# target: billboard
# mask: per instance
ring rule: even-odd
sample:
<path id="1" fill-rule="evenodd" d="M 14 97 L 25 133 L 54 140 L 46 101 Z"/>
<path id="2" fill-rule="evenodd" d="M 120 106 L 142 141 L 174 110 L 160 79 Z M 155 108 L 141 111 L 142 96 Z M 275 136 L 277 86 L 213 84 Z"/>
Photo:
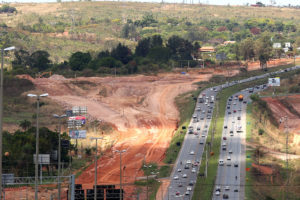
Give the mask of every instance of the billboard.
<path id="1" fill-rule="evenodd" d="M 277 78 L 269 78 L 268 81 L 268 85 L 271 86 L 280 86 L 280 77 L 275 77 Z"/>
<path id="2" fill-rule="evenodd" d="M 82 121 L 81 122 L 82 125 L 86 123 L 86 117 L 84 116 L 71 116 L 73 117 L 69 117 L 69 121 L 74 121 L 74 120 L 78 121 Z"/>
<path id="3" fill-rule="evenodd" d="M 69 130 L 69 135 L 71 139 L 85 139 L 86 137 L 86 130 Z"/>

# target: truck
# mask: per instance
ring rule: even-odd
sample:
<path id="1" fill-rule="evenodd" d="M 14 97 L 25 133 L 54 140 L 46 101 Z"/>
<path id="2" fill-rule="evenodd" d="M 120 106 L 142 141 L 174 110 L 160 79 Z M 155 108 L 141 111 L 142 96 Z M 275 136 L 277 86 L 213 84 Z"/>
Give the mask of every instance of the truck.
<path id="1" fill-rule="evenodd" d="M 244 97 L 241 93 L 238 97 L 239 101 L 243 101 Z"/>
<path id="2" fill-rule="evenodd" d="M 198 99 L 199 101 L 199 103 L 203 103 L 204 102 L 203 95 L 201 94 Z"/>

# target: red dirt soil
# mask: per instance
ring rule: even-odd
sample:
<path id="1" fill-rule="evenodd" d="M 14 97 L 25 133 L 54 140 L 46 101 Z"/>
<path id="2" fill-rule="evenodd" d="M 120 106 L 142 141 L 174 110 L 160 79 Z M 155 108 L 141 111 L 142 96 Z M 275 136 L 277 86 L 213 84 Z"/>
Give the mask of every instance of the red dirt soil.
<path id="1" fill-rule="evenodd" d="M 287 116 L 288 118 L 287 124 L 288 128 L 288 131 L 293 134 L 293 140 L 292 144 L 297 146 L 300 145 L 300 118 L 296 115 L 290 112 L 279 100 L 282 98 L 286 99 L 287 102 L 291 105 L 292 105 L 295 110 L 300 113 L 300 95 L 295 95 L 291 96 L 287 96 L 278 98 L 274 98 L 268 97 L 262 99 L 266 101 L 274 116 L 278 123 L 280 122 L 280 118 L 283 117 Z M 285 124 L 281 123 L 279 128 L 283 131 L 284 129 L 284 125 Z"/>
<path id="2" fill-rule="evenodd" d="M 49 93 L 49 98 L 51 98 L 67 108 L 74 106 L 87 106 L 88 110 L 89 120 L 96 119 L 108 122 L 115 125 L 117 129 L 113 134 L 104 136 L 106 140 L 105 144 L 111 143 L 114 146 L 105 150 L 105 155 L 98 160 L 98 184 L 119 184 L 120 159 L 119 154 L 112 152 L 115 150 L 125 149 L 128 151 L 122 155 L 122 164 L 125 168 L 123 182 L 128 183 L 133 183 L 136 177 L 144 175 L 140 169 L 142 163 L 144 159 L 148 162 L 154 162 L 161 163 L 174 133 L 179 118 L 179 114 L 174 103 L 175 97 L 188 91 L 195 90 L 197 86 L 192 84 L 199 81 L 208 81 L 211 76 L 219 74 L 227 75 L 227 71 L 220 69 L 199 69 L 184 75 L 171 73 L 160 74 L 156 76 L 146 76 L 140 75 L 128 77 L 84 77 L 67 79 L 58 75 L 54 75 L 48 78 L 33 79 L 27 76 L 23 76 L 33 82 L 39 91 L 45 92 Z M 83 184 L 83 189 L 92 188 L 94 181 L 94 165 L 90 165 L 76 180 L 76 183 Z M 249 64 L 248 70 L 257 69 L 260 65 L 253 65 Z M 231 75 L 238 74 L 237 67 L 231 70 Z M 129 187 L 126 192 L 132 192 L 134 187 Z"/>

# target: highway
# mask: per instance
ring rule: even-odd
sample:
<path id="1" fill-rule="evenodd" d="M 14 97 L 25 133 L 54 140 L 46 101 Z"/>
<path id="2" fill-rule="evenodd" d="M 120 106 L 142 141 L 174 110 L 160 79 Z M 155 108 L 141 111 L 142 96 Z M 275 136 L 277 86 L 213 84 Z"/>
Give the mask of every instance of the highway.
<path id="1" fill-rule="evenodd" d="M 203 91 L 198 97 L 202 96 L 203 102 L 200 104 L 199 97 L 197 102 L 195 111 L 191 120 L 189 127 L 186 127 L 187 131 L 182 147 L 177 160 L 173 169 L 171 177 L 172 179 L 169 187 L 167 199 L 175 199 L 181 197 L 183 197 L 179 199 L 190 199 L 192 195 L 193 188 L 196 181 L 203 152 L 206 141 L 207 136 L 210 125 L 217 92 L 221 87 L 215 87 L 213 88 L 209 88 Z"/>
<path id="2" fill-rule="evenodd" d="M 168 200 L 181 199 L 188 200 L 192 197 L 199 170 L 200 163 L 202 159 L 205 144 L 213 113 L 217 93 L 222 89 L 238 84 L 265 78 L 293 70 L 300 69 L 300 66 L 296 66 L 287 69 L 269 73 L 241 80 L 229 82 L 223 84 L 215 87 L 206 89 L 199 95 L 194 113 L 189 125 L 186 129 L 186 134 L 180 151 L 172 171 L 170 178 L 170 184 L 167 190 L 167 194 L 164 196 L 164 200 Z M 226 137 L 226 141 L 228 145 L 227 149 L 232 147 L 231 163 L 231 167 L 225 166 L 219 167 L 218 171 L 216 184 L 223 185 L 237 185 L 238 192 L 234 192 L 234 188 L 230 188 L 227 194 L 232 196 L 228 199 L 243 199 L 244 193 L 244 188 L 240 189 L 240 183 L 244 183 L 245 172 L 240 168 L 245 169 L 245 136 L 246 104 L 232 100 L 232 104 L 226 113 L 224 124 L 227 124 L 227 129 L 222 131 L 223 137 Z M 227 162 L 228 150 L 224 151 L 221 150 L 220 158 Z M 237 125 L 241 125 L 243 131 L 240 133 L 236 133 L 236 129 Z M 248 98 L 250 92 L 242 91 L 246 98 Z M 215 196 L 215 191 L 214 194 L 213 199 L 221 199 L 221 190 L 220 196 Z M 232 163 L 239 162 L 238 167 L 234 167 Z M 232 137 L 227 131 L 232 129 L 233 133 Z M 203 96 L 204 102 L 200 103 L 199 98 Z M 228 114 L 229 109 L 233 114 Z M 240 116 L 240 121 L 236 118 Z M 235 176 L 237 176 L 237 180 L 235 180 Z M 234 110 L 238 110 L 235 113 Z M 189 133 L 189 127 L 191 131 Z"/>
<path id="3" fill-rule="evenodd" d="M 243 186 L 245 182 L 245 158 L 246 120 L 246 111 L 247 105 L 250 101 L 250 95 L 265 89 L 268 85 L 262 85 L 252 88 L 248 88 L 233 95 L 227 100 L 227 103 L 224 120 L 224 125 L 222 133 L 222 140 L 220 150 L 220 154 L 218 170 L 215 185 L 213 200 L 226 199 L 232 199 L 236 200 L 240 199 L 244 199 L 245 188 L 240 186 Z M 238 100 L 239 95 L 243 95 L 243 100 L 241 101 Z M 250 94 L 250 92 L 253 88 L 253 90 Z"/>

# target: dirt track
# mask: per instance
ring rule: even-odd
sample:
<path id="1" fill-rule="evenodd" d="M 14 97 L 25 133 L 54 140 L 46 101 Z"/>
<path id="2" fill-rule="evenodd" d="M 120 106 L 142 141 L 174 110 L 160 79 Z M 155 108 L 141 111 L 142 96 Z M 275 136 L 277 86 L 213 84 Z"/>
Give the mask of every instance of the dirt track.
<path id="1" fill-rule="evenodd" d="M 179 114 L 175 106 L 174 101 L 175 97 L 183 93 L 197 88 L 193 83 L 200 81 L 207 81 L 212 75 L 221 74 L 227 74 L 226 71 L 210 69 L 206 69 L 202 75 L 198 71 L 184 75 L 179 74 L 161 74 L 157 76 L 145 76 L 141 75 L 130 77 L 119 77 L 115 78 L 109 77 L 104 78 L 100 77 L 84 77 L 73 79 L 66 79 L 55 74 L 51 78 L 31 79 L 38 89 L 44 92 L 48 92 L 50 97 L 67 108 L 74 106 L 88 106 L 89 120 L 96 119 L 105 121 L 115 125 L 116 131 L 110 135 L 105 135 L 106 140 L 106 144 L 110 142 L 114 144 L 112 149 L 107 149 L 104 156 L 98 162 L 98 184 L 119 184 L 119 156 L 111 150 L 127 149 L 127 152 L 122 155 L 122 163 L 124 167 L 124 177 L 123 182 L 132 183 L 137 176 L 143 175 L 140 169 L 142 163 L 144 159 L 148 162 L 155 162 L 159 163 L 163 160 L 165 152 L 170 142 L 175 129 Z M 75 182 L 83 184 L 83 188 L 92 188 L 94 177 L 94 166 L 89 166 Z M 255 65 L 249 65 L 250 70 L 258 67 Z M 232 70 L 231 75 L 237 74 L 238 70 Z"/>

